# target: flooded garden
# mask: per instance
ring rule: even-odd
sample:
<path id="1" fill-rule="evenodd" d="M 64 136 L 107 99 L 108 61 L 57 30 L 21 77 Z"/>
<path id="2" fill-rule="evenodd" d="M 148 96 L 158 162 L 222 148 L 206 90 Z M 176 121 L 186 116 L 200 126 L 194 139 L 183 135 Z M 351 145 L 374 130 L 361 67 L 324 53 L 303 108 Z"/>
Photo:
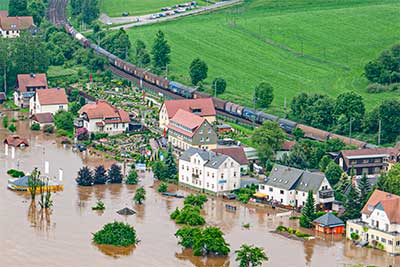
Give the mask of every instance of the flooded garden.
<path id="1" fill-rule="evenodd" d="M 0 257 L 2 266 L 77 266 L 179 266 L 214 267 L 237 266 L 234 252 L 244 243 L 264 247 L 269 259 L 263 266 L 285 267 L 292 266 L 350 266 L 357 264 L 384 266 L 400 266 L 400 257 L 392 257 L 381 251 L 355 247 L 341 236 L 319 235 L 313 240 L 305 241 L 293 240 L 271 232 L 279 225 L 283 225 L 297 228 L 297 221 L 281 215 L 286 211 L 240 204 L 236 202 L 229 203 L 237 206 L 237 211 L 229 211 L 225 209 L 226 200 L 210 197 L 202 210 L 207 225 L 220 227 L 231 249 L 229 256 L 224 258 L 214 257 L 207 258 L 193 256 L 192 251 L 181 248 L 174 234 L 181 227 L 168 217 L 178 207 L 183 207 L 183 199 L 166 197 L 157 192 L 159 182 L 154 180 L 150 172 L 140 173 L 140 185 L 111 184 L 88 187 L 79 187 L 75 180 L 78 170 L 85 165 L 93 168 L 101 164 L 108 168 L 115 162 L 99 155 L 91 155 L 86 152 L 73 152 L 70 146 L 65 146 L 56 141 L 55 135 L 46 135 L 41 132 L 30 132 L 27 120 L 16 121 L 17 133 L 29 141 L 29 147 L 16 149 L 14 160 L 4 153 L 4 145 L 0 145 Z M 28 193 L 12 191 L 6 188 L 9 176 L 5 173 L 12 168 L 30 172 L 36 167 L 43 171 L 45 160 L 49 162 L 49 175 L 58 177 L 59 169 L 63 170 L 64 190 L 53 194 L 54 205 L 50 210 L 44 211 L 37 205 L 32 204 Z M 136 246 L 117 248 L 104 245 L 95 245 L 92 241 L 92 234 L 101 229 L 104 225 L 114 221 L 128 222 L 135 228 L 137 237 L 140 241 Z M 146 199 L 143 205 L 136 205 L 132 199 L 138 185 L 146 188 Z M 130 216 L 120 215 L 115 212 L 125 207 L 135 210 L 136 214 Z M 106 206 L 105 211 L 93 211 L 92 208 L 100 198 Z M 170 185 L 170 191 L 185 195 L 191 193 L 186 189 Z M 2 141 L 10 134 L 8 130 L 0 128 L 0 137 Z M 16 117 L 17 113 L 8 113 L 9 118 Z"/>

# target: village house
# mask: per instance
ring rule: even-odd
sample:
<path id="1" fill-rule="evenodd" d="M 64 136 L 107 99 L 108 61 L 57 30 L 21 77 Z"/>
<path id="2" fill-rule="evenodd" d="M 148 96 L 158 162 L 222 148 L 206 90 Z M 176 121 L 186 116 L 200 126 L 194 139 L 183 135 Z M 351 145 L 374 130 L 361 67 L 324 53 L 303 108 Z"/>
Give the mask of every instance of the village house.
<path id="1" fill-rule="evenodd" d="M 229 192 L 240 187 L 240 164 L 230 157 L 226 155 L 204 150 L 197 148 L 188 148 L 179 159 L 179 183 L 209 193 L 220 194 L 224 192 Z"/>
<path id="2" fill-rule="evenodd" d="M 330 212 L 327 213 L 319 217 L 312 222 L 313 226 L 314 226 L 316 231 L 319 232 L 326 234 L 343 234 L 345 229 L 345 223 L 340 219 Z"/>
<path id="3" fill-rule="evenodd" d="M 355 233 L 359 235 L 359 241 L 375 246 L 379 243 L 383 245 L 383 249 L 389 253 L 396 255 L 400 254 L 400 196 L 392 194 L 379 190 L 375 190 L 361 211 L 361 218 L 347 221 L 346 230 L 346 234 L 348 238 L 351 238 L 351 234 Z"/>
<path id="4" fill-rule="evenodd" d="M 395 148 L 372 148 L 370 149 L 366 149 L 344 150 L 340 151 L 338 155 L 335 160 L 343 170 L 345 172 L 350 176 L 352 168 L 354 171 L 354 176 L 362 176 L 364 173 L 368 176 L 377 176 L 383 172 L 387 172 L 392 164 L 399 161 L 399 149 Z"/>
<path id="5" fill-rule="evenodd" d="M 91 133 L 107 133 L 111 135 L 116 134 L 125 133 L 129 126 L 130 118 L 128 112 L 117 108 L 113 106 L 105 100 L 98 100 L 94 103 L 90 103 L 83 106 L 78 112 L 80 118 L 75 121 L 75 127 L 80 128 L 84 127 Z"/>
<path id="6" fill-rule="evenodd" d="M 32 124 L 34 123 L 39 124 L 39 125 L 42 130 L 44 126 L 49 125 L 54 125 L 54 118 L 52 113 L 48 112 L 46 113 L 39 113 L 32 115 L 30 119 L 31 119 Z"/>
<path id="7" fill-rule="evenodd" d="M 196 147 L 206 149 L 213 149 L 217 147 L 218 138 L 211 124 L 204 118 L 189 112 L 185 110 L 179 109 L 175 114 L 169 121 L 168 127 L 168 142 L 172 144 L 176 148 L 183 150 L 185 150 L 191 147 Z"/>
<path id="8" fill-rule="evenodd" d="M 32 30 L 34 27 L 34 23 L 33 18 L 32 16 L 10 17 L 6 13 L 2 12 L 0 18 L 0 36 L 6 38 L 15 38 L 20 36 L 20 32 L 26 30 Z"/>
<path id="9" fill-rule="evenodd" d="M 269 176 L 264 183 L 260 184 L 258 192 L 264 194 L 267 200 L 279 203 L 286 206 L 299 207 L 303 207 L 307 200 L 308 192 L 312 190 L 316 206 L 321 209 L 331 209 L 334 198 L 334 192 L 326 177 L 321 173 L 315 173 L 290 167 L 275 164 L 271 171 Z"/>
<path id="10" fill-rule="evenodd" d="M 235 146 L 237 147 L 224 147 L 220 148 L 212 149 L 213 152 L 222 154 L 226 155 L 230 157 L 240 164 L 240 169 L 242 174 L 243 173 L 247 171 L 249 166 L 249 162 L 244 151 L 243 147 Z"/>
<path id="11" fill-rule="evenodd" d="M 21 138 L 20 136 L 16 135 L 10 135 L 9 137 L 8 135 L 4 141 L 4 144 L 7 144 L 8 146 L 15 147 L 24 147 L 29 146 L 28 140 L 25 138 Z"/>
<path id="12" fill-rule="evenodd" d="M 35 74 L 21 74 L 17 75 L 17 85 L 16 89 L 14 93 L 14 104 L 19 107 L 24 108 L 29 107 L 30 99 L 34 96 L 37 89 L 44 89 L 48 88 L 48 86 L 46 74 Z"/>
<path id="13" fill-rule="evenodd" d="M 42 89 L 36 90 L 35 94 L 30 100 L 29 109 L 31 115 L 45 113 L 50 113 L 53 115 L 60 111 L 68 111 L 68 99 L 65 90 L 62 88 L 51 88 L 49 89 Z"/>
<path id="14" fill-rule="evenodd" d="M 213 102 L 211 98 L 200 98 L 198 99 L 193 99 L 171 100 L 165 100 L 160 109 L 159 114 L 159 127 L 164 130 L 168 127 L 171 118 L 173 118 L 180 108 L 181 109 L 191 113 L 195 114 L 206 119 L 211 126 L 216 120 L 216 113 Z"/>

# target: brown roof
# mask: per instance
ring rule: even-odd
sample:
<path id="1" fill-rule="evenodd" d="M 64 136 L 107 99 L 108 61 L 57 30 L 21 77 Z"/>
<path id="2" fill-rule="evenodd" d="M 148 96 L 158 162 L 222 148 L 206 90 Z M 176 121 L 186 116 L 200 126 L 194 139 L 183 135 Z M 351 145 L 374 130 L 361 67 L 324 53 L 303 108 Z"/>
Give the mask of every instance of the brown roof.
<path id="1" fill-rule="evenodd" d="M 282 145 L 282 150 L 286 151 L 290 151 L 296 143 L 296 141 L 284 141 L 284 143 Z"/>
<path id="2" fill-rule="evenodd" d="M 192 137 L 196 132 L 199 127 L 206 121 L 204 118 L 182 109 L 179 109 L 176 113 L 173 118 L 171 118 L 168 128 L 174 130 L 183 134 L 187 136 Z M 185 130 L 180 127 L 178 127 L 172 124 L 175 123 L 185 127 L 191 129 L 191 131 Z"/>
<path id="3" fill-rule="evenodd" d="M 298 124 L 297 127 L 298 128 L 302 129 L 305 133 L 305 137 L 318 140 L 321 141 L 325 141 L 327 140 L 329 136 L 329 132 L 315 128 L 313 127 L 300 124 Z"/>
<path id="4" fill-rule="evenodd" d="M 37 101 L 42 105 L 51 105 L 64 104 L 68 104 L 68 101 L 66 93 L 64 89 L 62 88 L 52 88 L 50 89 L 41 89 L 36 91 L 36 93 Z"/>
<path id="5" fill-rule="evenodd" d="M 198 99 L 192 99 L 170 100 L 166 100 L 165 99 L 164 104 L 166 108 L 169 119 L 170 118 L 174 117 L 178 110 L 181 109 L 185 110 L 192 113 L 194 109 L 199 109 L 200 111 L 201 112 L 195 114 L 203 117 L 206 116 L 214 116 L 217 114 L 216 113 L 212 99 L 213 98 L 200 98 Z"/>
<path id="6" fill-rule="evenodd" d="M 0 10 L 0 18 L 4 17 L 8 17 L 8 11 L 6 10 Z"/>
<path id="7" fill-rule="evenodd" d="M 121 123 L 130 122 L 129 113 L 123 110 L 119 109 L 116 108 L 106 101 L 102 100 L 99 100 L 94 103 L 87 104 L 82 107 L 78 112 L 80 114 L 86 113 L 89 119 L 114 119 L 109 121 L 111 122 L 109 123 Z"/>
<path id="8" fill-rule="evenodd" d="M 7 144 L 11 146 L 18 147 L 22 145 L 23 143 L 25 146 L 29 146 L 27 139 L 19 137 L 18 135 L 9 135 L 4 141 L 5 144 Z"/>
<path id="9" fill-rule="evenodd" d="M 4 30 L 24 30 L 28 29 L 34 25 L 33 18 L 32 16 L 23 16 L 21 17 L 0 17 L 0 28 Z"/>
<path id="10" fill-rule="evenodd" d="M 389 147 L 391 148 L 377 148 L 363 149 L 345 150 L 341 150 L 341 152 L 344 157 L 361 156 L 378 155 L 383 154 L 394 155 L 398 153 L 398 149 L 393 148 Z"/>
<path id="11" fill-rule="evenodd" d="M 239 163 L 241 165 L 247 165 L 248 163 L 248 161 L 244 151 L 243 147 L 228 147 L 224 148 L 213 149 L 212 152 L 223 154 L 229 156 Z"/>
<path id="12" fill-rule="evenodd" d="M 392 222 L 397 221 L 395 222 L 400 223 L 400 196 L 399 196 L 379 190 L 375 190 L 372 194 L 363 208 L 361 212 L 364 214 L 370 215 L 378 204 L 381 203 L 390 221 Z"/>
<path id="13" fill-rule="evenodd" d="M 36 113 L 30 118 L 33 120 L 39 123 L 53 123 L 54 121 L 53 115 L 50 113 Z"/>
<path id="14" fill-rule="evenodd" d="M 42 74 L 21 74 L 17 75 L 18 85 L 20 93 L 27 92 L 27 87 L 43 87 L 47 88 L 48 84 L 47 81 L 46 74 L 40 73 Z"/>

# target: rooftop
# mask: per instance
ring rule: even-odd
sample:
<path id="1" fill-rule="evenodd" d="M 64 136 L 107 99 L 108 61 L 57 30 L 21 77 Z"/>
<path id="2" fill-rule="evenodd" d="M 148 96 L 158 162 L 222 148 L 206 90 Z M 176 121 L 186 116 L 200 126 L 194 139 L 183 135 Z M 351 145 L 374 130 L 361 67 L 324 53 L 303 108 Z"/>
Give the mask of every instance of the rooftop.
<path id="1" fill-rule="evenodd" d="M 39 123 L 53 123 L 54 121 L 53 115 L 50 113 L 36 113 L 30 118 L 33 120 Z"/>
<path id="2" fill-rule="evenodd" d="M 220 153 L 229 156 L 239 163 L 241 165 L 247 165 L 248 163 L 248 161 L 245 153 L 243 147 L 228 147 L 224 148 L 220 148 L 214 149 L 212 151 L 216 153 Z"/>
<path id="3" fill-rule="evenodd" d="M 91 119 L 113 119 L 111 123 L 123 123 L 130 122 L 129 113 L 123 110 L 117 108 L 111 105 L 111 104 L 104 100 L 99 100 L 94 103 L 87 104 L 82 107 L 78 112 L 79 114 L 83 114 L 83 113 L 87 114 L 88 118 Z"/>
<path id="4" fill-rule="evenodd" d="M 205 166 L 211 168 L 218 169 L 222 164 L 224 162 L 229 158 L 229 156 L 213 152 L 214 151 L 209 151 L 198 148 L 191 147 L 185 151 L 180 158 L 180 160 L 189 161 L 191 157 L 197 154 L 205 161 L 206 161 Z"/>
<path id="5" fill-rule="evenodd" d="M 20 93 L 28 92 L 27 88 L 30 87 L 43 87 L 47 88 L 48 86 L 46 74 L 40 73 L 42 74 L 21 74 L 17 75 L 18 85 Z"/>
<path id="6" fill-rule="evenodd" d="M 187 136 L 192 137 L 203 123 L 207 122 L 204 118 L 194 114 L 182 109 L 179 109 L 173 117 L 172 117 L 168 126 L 168 128 Z"/>
<path id="7" fill-rule="evenodd" d="M 327 213 L 314 220 L 313 223 L 315 223 L 325 227 L 326 226 L 330 227 L 337 226 L 341 226 L 345 225 L 344 222 L 333 214 L 334 213 Z"/>
<path id="8" fill-rule="evenodd" d="M 363 208 L 361 212 L 364 214 L 370 215 L 376 207 L 380 206 L 385 212 L 389 219 L 391 223 L 396 223 L 400 224 L 400 196 L 379 190 L 375 190 L 372 194 Z"/>
<path id="9" fill-rule="evenodd" d="M 0 10 L 0 18 L 4 17 L 8 17 L 8 11 L 6 10 Z"/>
<path id="10" fill-rule="evenodd" d="M 0 28 L 4 30 L 25 30 L 30 28 L 30 27 L 34 26 L 33 17 L 31 16 L 11 17 L 4 17 L 0 16 Z"/>
<path id="11" fill-rule="evenodd" d="M 52 88 L 48 89 L 44 89 L 36 90 L 36 94 L 37 100 L 41 105 L 51 105 L 64 104 L 68 104 L 68 99 L 65 90 L 62 88 Z"/>
<path id="12" fill-rule="evenodd" d="M 179 109 L 182 109 L 188 112 L 197 114 L 198 115 L 203 117 L 206 116 L 216 116 L 216 112 L 214 106 L 214 102 L 213 104 L 212 98 L 199 98 L 197 99 L 191 99 L 169 100 L 165 100 L 164 103 L 165 106 L 167 111 L 168 117 L 171 118 L 175 116 Z"/>

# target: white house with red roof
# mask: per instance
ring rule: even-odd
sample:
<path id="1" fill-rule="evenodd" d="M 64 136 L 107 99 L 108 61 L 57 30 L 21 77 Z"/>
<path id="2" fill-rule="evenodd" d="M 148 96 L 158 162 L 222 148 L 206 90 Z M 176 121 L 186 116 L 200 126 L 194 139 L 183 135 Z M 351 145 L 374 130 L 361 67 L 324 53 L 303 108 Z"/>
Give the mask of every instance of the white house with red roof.
<path id="1" fill-rule="evenodd" d="M 170 100 L 165 100 L 159 111 L 159 127 L 162 129 L 166 129 L 169 123 L 171 118 L 174 117 L 178 110 L 181 109 L 204 118 L 212 125 L 216 120 L 216 112 L 212 98 L 200 98 L 198 99 L 192 99 Z"/>
<path id="2" fill-rule="evenodd" d="M 21 31 L 32 29 L 34 26 L 33 16 L 25 16 L 9 17 L 5 12 L 1 12 L 0 15 L 0 37 L 8 38 L 12 38 L 19 37 Z"/>
<path id="3" fill-rule="evenodd" d="M 367 243 L 373 246 L 377 246 L 379 244 L 383 245 L 383 249 L 388 252 L 395 255 L 400 254 L 400 196 L 389 193 L 379 190 L 375 190 L 361 211 L 361 218 L 359 219 L 347 221 L 346 232 L 347 237 L 350 238 L 352 233 L 356 233 L 359 237 L 360 241 Z"/>
<path id="4" fill-rule="evenodd" d="M 179 109 L 169 121 L 169 124 L 167 125 L 168 133 L 168 142 L 172 144 L 173 146 L 182 150 L 186 150 L 191 147 L 194 147 L 206 149 L 213 149 L 217 147 L 217 143 L 218 139 L 217 135 L 212 126 L 207 119 L 198 115 L 192 113 L 183 109 Z"/>
<path id="5" fill-rule="evenodd" d="M 35 96 L 31 98 L 29 107 L 31 115 L 38 114 L 46 113 L 50 113 L 53 115 L 59 111 L 68 111 L 68 99 L 65 90 L 62 88 L 53 88 L 49 89 L 42 89 L 36 90 Z"/>
<path id="6" fill-rule="evenodd" d="M 126 132 L 129 126 L 130 118 L 128 112 L 117 108 L 113 106 L 105 100 L 98 100 L 94 103 L 87 104 L 80 109 L 78 113 L 82 122 L 82 127 L 86 128 L 90 133 L 96 133 L 103 132 L 112 135 Z"/>
<path id="7" fill-rule="evenodd" d="M 30 103 L 30 99 L 34 96 L 37 89 L 44 89 L 48 88 L 48 84 L 46 74 L 41 73 L 37 74 L 30 73 L 32 74 L 21 74 L 17 75 L 17 85 L 16 89 L 14 93 L 14 104 L 19 107 L 24 108 L 29 107 Z"/>

